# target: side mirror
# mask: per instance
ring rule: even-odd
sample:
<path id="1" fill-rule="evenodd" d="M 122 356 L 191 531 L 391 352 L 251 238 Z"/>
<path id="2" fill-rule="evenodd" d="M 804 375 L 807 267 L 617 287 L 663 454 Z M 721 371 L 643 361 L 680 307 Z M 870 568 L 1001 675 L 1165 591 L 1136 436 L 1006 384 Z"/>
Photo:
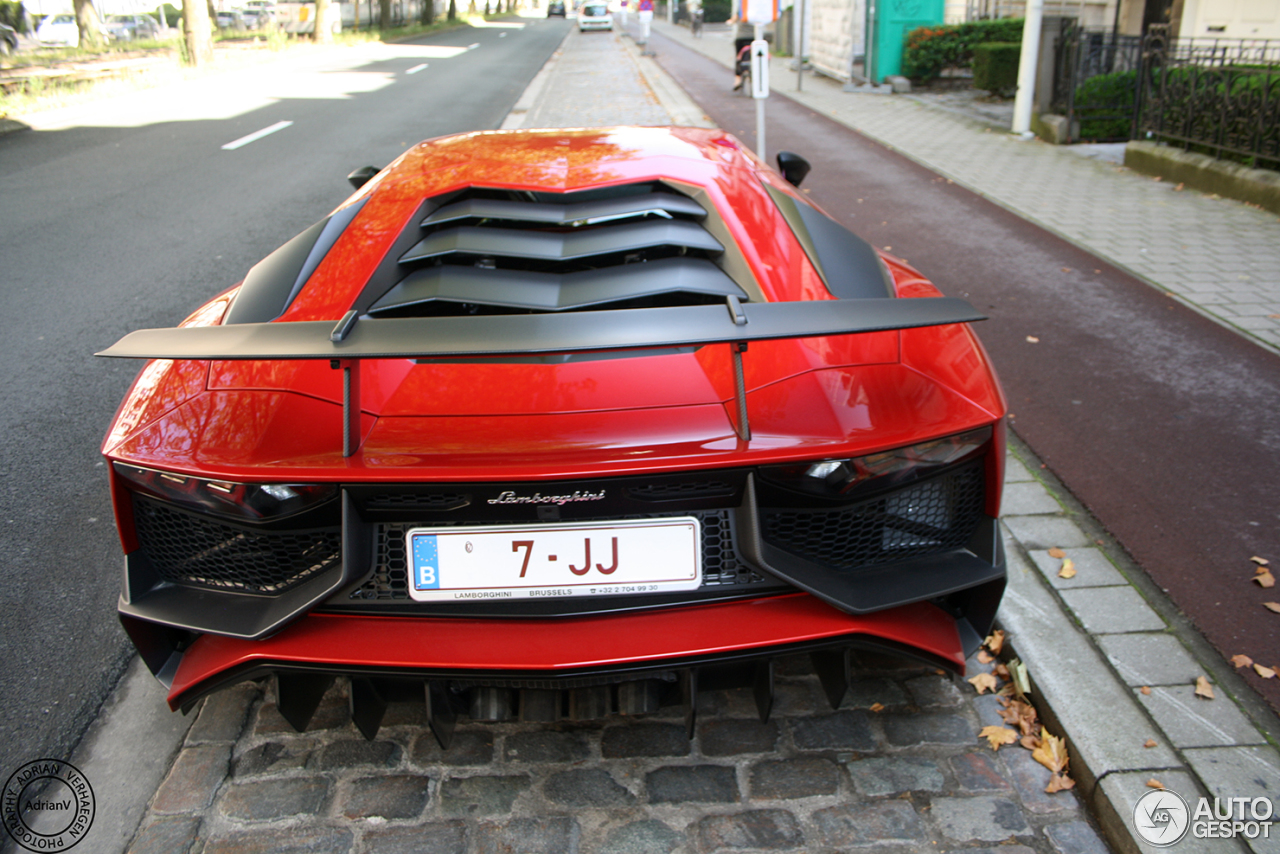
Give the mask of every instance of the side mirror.
<path id="1" fill-rule="evenodd" d="M 347 176 L 347 180 L 357 189 L 361 187 L 381 171 L 378 167 L 367 166 L 356 169 Z"/>
<path id="2" fill-rule="evenodd" d="M 799 186 L 812 168 L 810 163 L 800 155 L 786 151 L 781 151 L 775 156 L 780 171 L 786 180 L 794 186 Z"/>

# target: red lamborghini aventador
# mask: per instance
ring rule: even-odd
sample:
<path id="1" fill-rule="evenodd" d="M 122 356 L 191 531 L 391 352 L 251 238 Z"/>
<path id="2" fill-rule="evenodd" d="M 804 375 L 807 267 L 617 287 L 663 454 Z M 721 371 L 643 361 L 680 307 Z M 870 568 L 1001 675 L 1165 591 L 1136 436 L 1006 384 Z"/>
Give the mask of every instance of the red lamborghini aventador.
<path id="1" fill-rule="evenodd" d="M 989 629 L 1005 583 L 997 525 L 1002 479 L 1004 402 L 992 369 L 968 322 L 982 319 L 964 300 L 946 298 L 917 272 L 850 233 L 796 190 L 809 164 L 785 152 L 775 172 L 727 133 L 699 129 L 614 128 L 564 131 L 477 132 L 422 142 L 386 168 L 353 172 L 354 197 L 249 270 L 243 282 L 203 305 L 177 328 L 135 331 L 100 355 L 148 359 L 104 439 L 126 570 L 119 610 L 124 627 L 178 709 L 241 679 L 276 678 L 281 713 L 302 729 L 334 677 L 350 678 L 354 721 L 372 739 L 389 698 L 419 696 L 442 743 L 458 717 L 543 720 L 652 712 L 665 703 L 686 703 L 691 726 L 699 686 L 750 685 L 767 717 L 776 657 L 809 653 L 833 703 L 846 689 L 851 648 L 894 650 L 957 671 Z"/>

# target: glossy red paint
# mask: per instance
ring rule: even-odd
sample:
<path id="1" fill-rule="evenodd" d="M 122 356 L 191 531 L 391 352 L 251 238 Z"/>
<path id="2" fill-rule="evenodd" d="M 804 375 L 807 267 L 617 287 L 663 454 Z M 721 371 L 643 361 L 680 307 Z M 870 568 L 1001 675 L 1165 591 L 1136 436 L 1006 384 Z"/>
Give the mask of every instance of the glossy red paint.
<path id="1" fill-rule="evenodd" d="M 311 614 L 266 640 L 246 641 L 210 635 L 202 636 L 184 655 L 167 698 L 172 709 L 181 707 L 187 694 L 232 669 L 252 664 L 317 664 L 339 669 L 364 667 L 468 671 L 514 671 L 562 676 L 575 670 L 751 650 L 832 639 L 880 639 L 913 648 L 961 673 L 965 662 L 953 619 L 932 604 L 919 603 L 864 616 L 847 615 L 803 593 L 741 602 L 561 620 L 504 620 L 496 632 L 493 621 L 474 619 L 363 617 Z"/>
<path id="2" fill-rule="evenodd" d="M 534 479 L 785 461 L 809 454 L 821 443 L 831 456 L 865 454 L 904 443 L 957 432 L 1000 419 L 1005 408 L 986 358 L 967 326 L 951 326 L 823 339 L 757 342 L 743 358 L 754 438 L 743 444 L 733 434 L 733 379 L 728 347 L 711 346 L 690 354 L 642 356 L 557 365 L 414 364 L 407 360 L 368 361 L 361 365 L 363 443 L 353 459 L 341 455 L 341 375 L 323 363 L 275 362 L 152 363 L 140 374 L 103 446 L 108 457 L 144 465 L 229 478 L 339 480 L 353 475 L 374 480 L 478 480 L 516 476 Z M 727 133 L 703 129 L 610 128 L 571 131 L 479 132 L 424 142 L 411 149 L 352 197 L 369 201 L 280 320 L 341 318 L 405 224 L 417 214 L 424 198 L 468 186 L 562 191 L 613 183 L 663 179 L 703 195 L 720 210 L 767 300 L 831 299 L 761 182 L 794 196 L 798 193 Z M 900 296 L 936 296 L 938 291 L 907 264 L 885 255 Z M 231 295 L 224 293 L 187 320 L 189 324 L 218 323 Z M 847 412 L 821 398 L 824 388 L 849 404 Z"/>

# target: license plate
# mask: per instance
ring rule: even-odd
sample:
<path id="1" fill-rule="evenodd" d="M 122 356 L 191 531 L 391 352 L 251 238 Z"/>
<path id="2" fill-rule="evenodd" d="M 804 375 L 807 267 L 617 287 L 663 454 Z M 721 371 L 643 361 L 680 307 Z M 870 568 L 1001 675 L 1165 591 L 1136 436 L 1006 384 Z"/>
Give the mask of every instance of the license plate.
<path id="1" fill-rule="evenodd" d="M 697 589 L 701 585 L 700 528 L 697 518 L 680 517 L 656 520 L 453 528 L 413 528 L 406 535 L 410 574 L 409 595 L 416 601 L 465 601 L 643 594 Z"/>

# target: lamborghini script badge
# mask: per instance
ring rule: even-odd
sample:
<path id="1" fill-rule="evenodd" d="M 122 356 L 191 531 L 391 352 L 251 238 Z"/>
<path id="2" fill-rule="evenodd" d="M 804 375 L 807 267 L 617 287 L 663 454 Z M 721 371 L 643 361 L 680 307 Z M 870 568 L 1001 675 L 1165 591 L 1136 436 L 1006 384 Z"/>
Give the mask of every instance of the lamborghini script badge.
<path id="1" fill-rule="evenodd" d="M 569 495 L 544 495 L 540 493 L 535 493 L 530 496 L 523 496 L 511 491 L 504 491 L 496 498 L 488 500 L 487 504 L 554 504 L 563 506 L 568 503 L 593 501 L 602 500 L 605 496 L 605 490 L 598 492 L 590 492 L 576 491 Z"/>

